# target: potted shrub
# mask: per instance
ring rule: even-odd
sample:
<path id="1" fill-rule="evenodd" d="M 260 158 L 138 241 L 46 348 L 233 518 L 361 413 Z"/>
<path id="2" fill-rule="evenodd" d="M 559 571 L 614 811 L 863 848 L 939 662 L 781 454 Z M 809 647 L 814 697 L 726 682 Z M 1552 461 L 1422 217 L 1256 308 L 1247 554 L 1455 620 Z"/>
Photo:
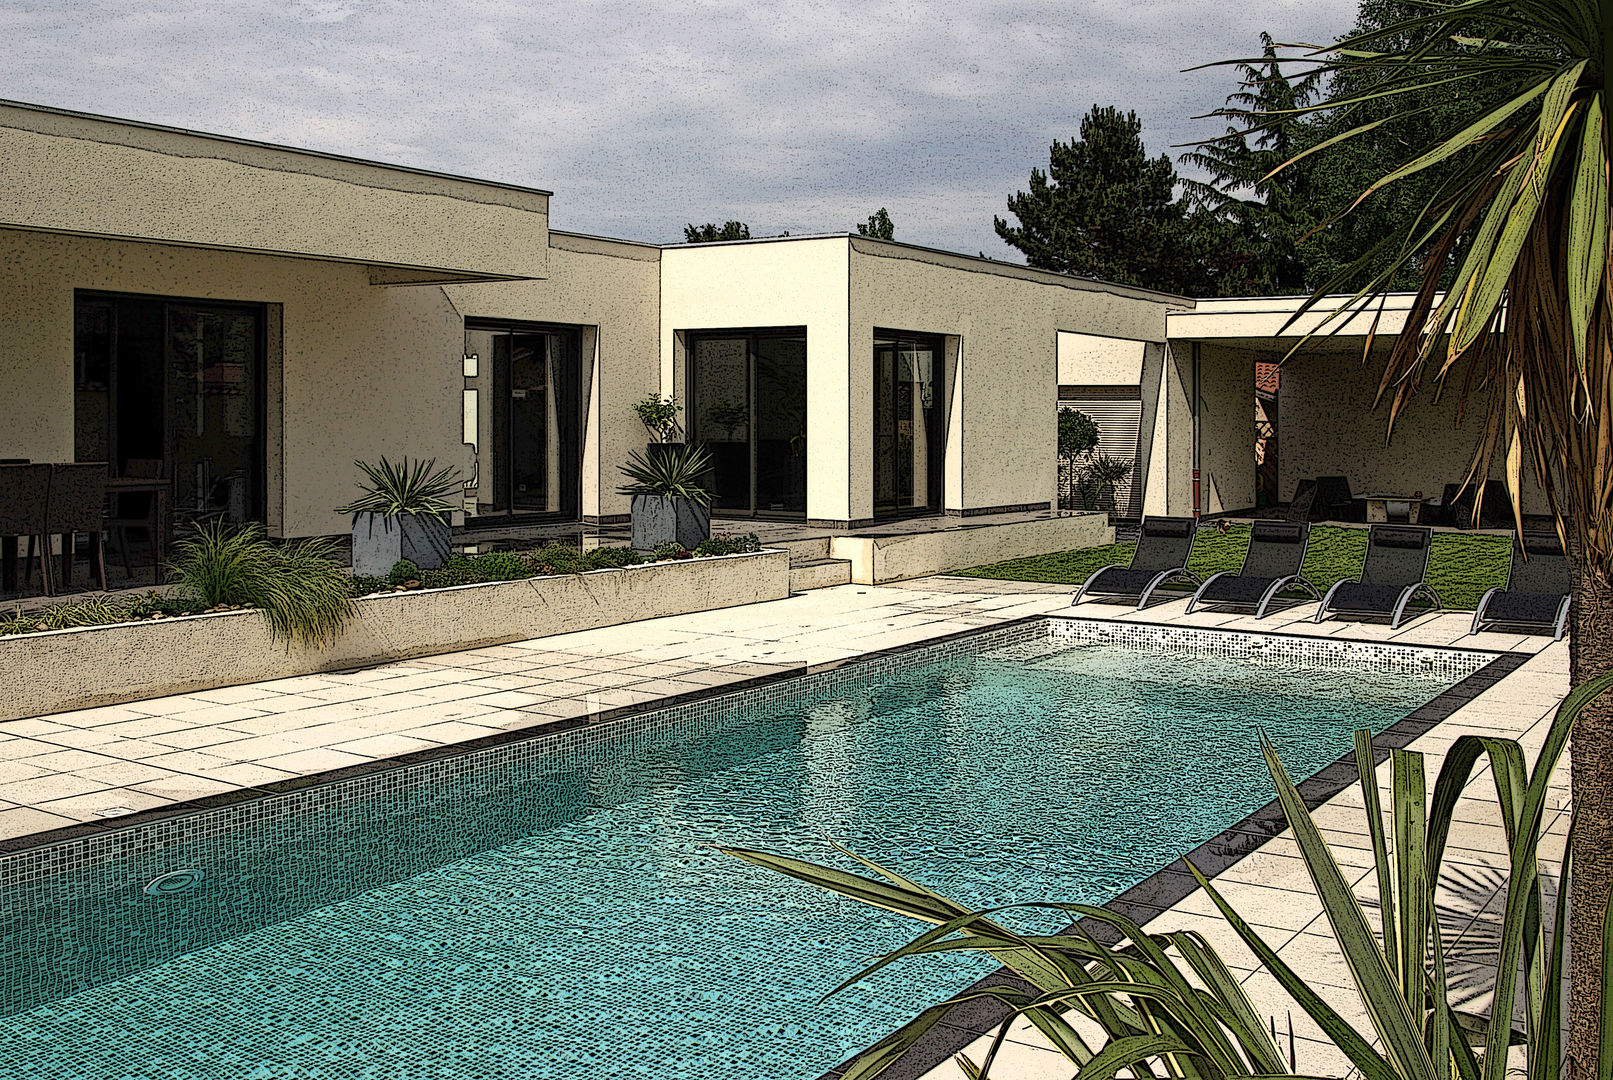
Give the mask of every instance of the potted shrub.
<path id="1" fill-rule="evenodd" d="M 1118 483 L 1129 475 L 1133 463 L 1101 454 L 1091 465 L 1081 473 L 1077 481 L 1077 487 L 1084 509 L 1114 512 L 1116 508 L 1116 488 Z"/>
<path id="2" fill-rule="evenodd" d="M 636 550 L 648 552 L 671 542 L 692 550 L 709 538 L 711 493 L 699 481 L 710 470 L 710 456 L 704 447 L 694 444 L 681 444 L 660 455 L 648 457 L 633 452 L 621 470 L 632 482 L 618 488 L 619 493 L 631 495 L 631 545 Z"/>
<path id="3" fill-rule="evenodd" d="M 367 479 L 358 484 L 364 494 L 336 512 L 352 514 L 352 566 L 354 575 L 385 577 L 400 560 L 407 560 L 422 570 L 440 569 L 450 553 L 451 521 L 448 514 L 459 508 L 443 498 L 461 491 L 455 468 L 436 469 L 436 458 L 411 463 L 406 456 L 395 465 L 383 456 L 377 465 L 354 461 Z"/>
<path id="4" fill-rule="evenodd" d="M 658 394 L 652 394 L 632 405 L 634 413 L 654 440 L 646 447 L 647 454 L 652 460 L 672 452 L 674 447 L 682 445 L 673 441 L 678 432 L 677 417 L 682 408 L 673 396 L 662 396 Z"/>

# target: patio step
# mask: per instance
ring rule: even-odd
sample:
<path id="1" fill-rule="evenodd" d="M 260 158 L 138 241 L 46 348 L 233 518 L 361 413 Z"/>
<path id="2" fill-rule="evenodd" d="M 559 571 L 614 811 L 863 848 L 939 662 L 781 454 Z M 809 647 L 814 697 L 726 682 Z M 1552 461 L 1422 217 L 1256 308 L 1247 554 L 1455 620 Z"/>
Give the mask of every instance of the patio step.
<path id="1" fill-rule="evenodd" d="M 789 585 L 792 595 L 800 592 L 851 583 L 851 562 L 847 560 L 826 558 L 797 562 L 793 558 L 789 573 Z"/>
<path id="2" fill-rule="evenodd" d="M 816 562 L 828 559 L 830 539 L 827 535 L 800 539 L 776 541 L 764 541 L 763 547 L 775 548 L 786 550 L 789 554 L 792 568 L 803 564 Z"/>

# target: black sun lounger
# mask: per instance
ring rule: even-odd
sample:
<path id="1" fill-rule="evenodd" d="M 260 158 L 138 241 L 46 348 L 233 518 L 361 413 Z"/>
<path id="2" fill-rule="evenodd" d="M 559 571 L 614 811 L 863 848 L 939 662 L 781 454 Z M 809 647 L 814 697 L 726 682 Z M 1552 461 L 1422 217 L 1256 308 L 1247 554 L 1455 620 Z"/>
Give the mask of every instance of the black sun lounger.
<path id="1" fill-rule="evenodd" d="M 1143 521 L 1134 555 L 1128 567 L 1106 566 L 1091 574 L 1075 595 L 1071 605 L 1080 603 L 1088 594 L 1136 598 L 1138 610 L 1146 605 L 1155 589 L 1169 581 L 1178 580 L 1199 584 L 1199 578 L 1186 569 L 1195 530 L 1195 519 L 1188 517 L 1147 517 Z"/>
<path id="2" fill-rule="evenodd" d="M 1570 571 L 1559 537 L 1553 532 L 1524 532 L 1514 542 L 1507 586 L 1489 589 L 1478 603 L 1470 633 L 1477 633 L 1484 622 L 1550 627 L 1555 640 L 1562 640 L 1566 627 L 1571 587 Z"/>
<path id="3" fill-rule="evenodd" d="M 1359 581 L 1336 582 L 1321 601 L 1313 621 L 1318 623 L 1330 612 L 1390 618 L 1391 629 L 1399 627 L 1408 605 L 1420 595 L 1429 601 L 1432 611 L 1441 607 L 1437 595 L 1426 579 L 1432 531 L 1426 527 L 1375 525 L 1370 529 L 1366 555 Z"/>
<path id="4" fill-rule="evenodd" d="M 1263 617 L 1272 601 L 1279 593 L 1296 588 L 1304 590 L 1312 599 L 1319 599 L 1321 593 L 1300 573 L 1308 545 L 1310 526 L 1307 522 L 1255 521 L 1251 527 L 1249 546 L 1239 572 L 1223 571 L 1207 577 L 1187 605 L 1187 611 L 1192 612 L 1199 603 L 1256 606 L 1255 618 Z"/>

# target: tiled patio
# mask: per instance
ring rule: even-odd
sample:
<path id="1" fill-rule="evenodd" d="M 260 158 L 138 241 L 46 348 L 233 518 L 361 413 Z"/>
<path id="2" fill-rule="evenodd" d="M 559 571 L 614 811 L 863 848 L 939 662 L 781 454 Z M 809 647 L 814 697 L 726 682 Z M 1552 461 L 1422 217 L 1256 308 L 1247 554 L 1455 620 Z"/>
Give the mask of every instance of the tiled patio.
<path id="1" fill-rule="evenodd" d="M 1028 616 L 1057 614 L 1512 651 L 1529 656 L 1524 664 L 1411 745 L 1429 756 L 1429 774 L 1458 734 L 1484 732 L 1516 737 L 1535 750 L 1567 685 L 1567 647 L 1540 636 L 1490 633 L 1467 637 L 1470 614 L 1425 615 L 1393 632 L 1383 625 L 1338 621 L 1311 624 L 1309 603 L 1257 622 L 1246 616 L 1203 609 L 1187 616 L 1180 598 L 1141 611 L 1096 602 L 1069 608 L 1070 587 L 939 577 L 887 586 L 846 585 L 739 608 L 686 615 L 339 673 L 296 678 L 0 723 L 0 839 L 15 845 L 29 835 L 86 822 L 108 823 L 125 814 L 540 725 L 789 670 L 834 664 L 859 655 Z M 1360 1018 L 1355 998 L 1291 839 L 1284 833 L 1224 871 L 1217 880 L 1250 921 L 1269 930 L 1268 940 L 1349 1017 Z M 1483 946 L 1498 920 L 1506 860 L 1489 777 L 1481 770 L 1471 783 L 1442 883 L 1446 941 L 1469 958 L 1461 984 L 1469 998 L 1482 980 Z M 1148 929 L 1199 929 L 1222 949 L 1260 1009 L 1286 1030 L 1288 1004 L 1273 979 L 1234 941 L 1201 891 L 1155 915 Z M 1317 815 L 1364 896 L 1376 890 L 1357 788 L 1330 799 Z M 1029 1032 L 1018 1030 L 992 1074 L 1029 1080 L 1069 1076 L 1070 1066 Z M 1294 1016 L 1302 1070 L 1343 1072 L 1343 1060 L 1303 1016 Z M 1566 778 L 1550 809 L 1548 833 L 1559 847 L 1566 832 Z M 962 1076 L 950 1062 L 930 1076 Z"/>

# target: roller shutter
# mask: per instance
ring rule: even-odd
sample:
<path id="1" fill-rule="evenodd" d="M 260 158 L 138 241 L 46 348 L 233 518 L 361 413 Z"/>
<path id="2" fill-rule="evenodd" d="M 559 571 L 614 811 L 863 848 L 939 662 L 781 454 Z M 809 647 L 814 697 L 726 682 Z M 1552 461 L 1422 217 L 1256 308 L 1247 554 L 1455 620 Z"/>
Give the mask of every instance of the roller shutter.
<path id="1" fill-rule="evenodd" d="M 1096 453 L 1132 463 L 1132 471 L 1125 480 L 1116 486 L 1116 514 L 1121 517 L 1136 518 L 1141 516 L 1142 483 L 1137 474 L 1137 462 L 1139 457 L 1142 403 L 1135 390 L 1129 388 L 1061 387 L 1058 407 L 1077 409 L 1092 418 L 1099 431 L 1099 444 Z"/>

